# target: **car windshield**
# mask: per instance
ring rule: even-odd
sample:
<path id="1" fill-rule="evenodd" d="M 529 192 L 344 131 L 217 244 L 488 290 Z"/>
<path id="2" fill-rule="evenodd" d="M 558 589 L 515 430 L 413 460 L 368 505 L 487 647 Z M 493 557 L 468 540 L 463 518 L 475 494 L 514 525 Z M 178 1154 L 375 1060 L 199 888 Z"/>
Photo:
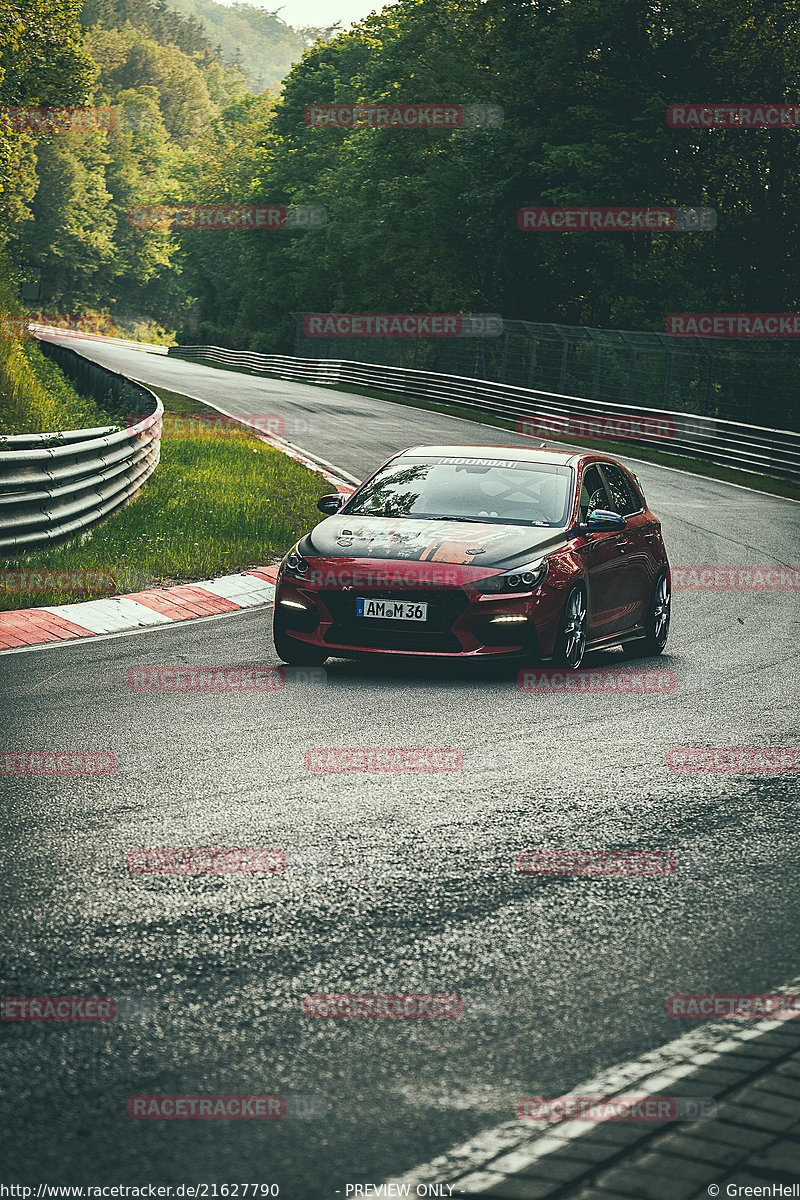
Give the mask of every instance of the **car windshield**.
<path id="1" fill-rule="evenodd" d="M 572 488 L 572 468 L 554 464 L 502 458 L 434 457 L 405 456 L 389 463 L 355 493 L 341 511 L 350 515 L 443 519 L 552 527 L 563 527 L 568 521 Z"/>

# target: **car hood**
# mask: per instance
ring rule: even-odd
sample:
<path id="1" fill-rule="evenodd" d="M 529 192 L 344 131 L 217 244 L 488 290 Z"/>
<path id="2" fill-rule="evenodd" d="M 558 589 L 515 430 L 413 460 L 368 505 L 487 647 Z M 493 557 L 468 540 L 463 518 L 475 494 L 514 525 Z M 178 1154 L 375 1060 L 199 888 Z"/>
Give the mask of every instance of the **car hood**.
<path id="1" fill-rule="evenodd" d="M 487 523 L 337 515 L 322 521 L 300 544 L 300 552 L 307 557 L 410 560 L 473 565 L 478 567 L 510 569 L 564 544 L 565 532 L 561 529 Z"/>

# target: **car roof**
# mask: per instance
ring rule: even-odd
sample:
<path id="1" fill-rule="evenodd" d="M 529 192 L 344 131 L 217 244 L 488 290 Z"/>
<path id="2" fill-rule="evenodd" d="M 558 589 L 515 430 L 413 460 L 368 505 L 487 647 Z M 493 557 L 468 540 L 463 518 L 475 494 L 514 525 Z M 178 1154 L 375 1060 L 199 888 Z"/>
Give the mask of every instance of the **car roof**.
<path id="1" fill-rule="evenodd" d="M 421 457 L 457 457 L 470 459 L 499 458 L 532 462 L 547 462 L 559 465 L 565 465 L 581 459 L 585 454 L 570 452 L 543 447 L 533 446 L 529 448 L 498 445 L 426 445 L 411 447 L 401 452 L 396 457 L 410 456 Z"/>

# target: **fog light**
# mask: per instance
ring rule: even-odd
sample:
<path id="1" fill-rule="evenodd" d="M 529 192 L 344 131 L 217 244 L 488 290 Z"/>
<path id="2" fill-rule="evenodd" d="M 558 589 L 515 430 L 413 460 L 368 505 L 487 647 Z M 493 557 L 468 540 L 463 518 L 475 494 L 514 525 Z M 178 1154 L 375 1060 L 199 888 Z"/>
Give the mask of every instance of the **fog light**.
<path id="1" fill-rule="evenodd" d="M 509 615 L 501 615 L 490 618 L 490 623 L 515 623 L 526 622 L 528 621 L 528 617 L 522 614 L 511 614 Z"/>
<path id="2" fill-rule="evenodd" d="M 306 605 L 298 601 L 286 599 L 281 599 L 280 604 L 287 607 L 308 611 L 308 609 Z"/>

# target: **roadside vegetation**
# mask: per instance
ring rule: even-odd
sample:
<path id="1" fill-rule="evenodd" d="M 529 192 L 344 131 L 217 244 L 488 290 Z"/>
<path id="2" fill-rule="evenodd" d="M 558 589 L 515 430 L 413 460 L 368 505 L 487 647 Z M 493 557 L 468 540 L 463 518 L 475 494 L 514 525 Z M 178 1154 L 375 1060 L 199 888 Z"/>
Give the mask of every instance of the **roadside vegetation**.
<path id="1" fill-rule="evenodd" d="M 661 332 L 668 312 L 797 312 L 800 305 L 800 145 L 788 129 L 731 131 L 669 127 L 665 108 L 689 97 L 758 97 L 790 105 L 800 82 L 795 40 L 800 0 L 767 0 L 756 9 L 741 0 L 667 0 L 656 6 L 624 0 L 569 0 L 512 6 L 497 0 L 399 0 L 329 40 L 331 29 L 291 31 L 276 16 L 243 4 L 225 8 L 210 0 L 180 0 L 177 11 L 156 0 L 0 0 L 0 105 L 111 106 L 119 118 L 110 130 L 0 134 L 0 244 L 7 241 L 17 261 L 40 269 L 42 310 L 68 316 L 91 308 L 124 329 L 146 317 L 190 341 L 275 353 L 292 352 L 297 312 L 488 312 L 512 319 Z M 702 233 L 522 234 L 515 223 L 520 205 L 594 204 L 712 205 L 718 212 L 718 228 Z M 328 225 L 294 233 L 133 228 L 127 214 L 138 205 L 324 204 Z M 384 104 L 392 101 L 496 105 L 504 122 L 480 128 L 427 129 L 311 128 L 305 108 L 326 103 Z M 276 56 L 274 63 L 248 61 L 256 43 L 243 41 L 258 24 Z"/>
<path id="2" fill-rule="evenodd" d="M 114 419 L 90 398 L 79 394 L 54 363 L 44 357 L 36 342 L 9 337 L 11 324 L 24 311 L 15 296 L 6 265 L 0 260 L 0 312 L 4 316 L 0 328 L 0 435 L 31 433 L 50 433 L 71 429 L 96 427 L 113 423 Z"/>
<path id="3" fill-rule="evenodd" d="M 116 419 L 100 408 L 92 398 L 79 394 L 53 363 L 45 358 L 34 342 L 13 342 L 0 345 L 0 435 L 31 433 L 50 433 L 67 430 L 91 428 L 114 424 Z"/>
<path id="4" fill-rule="evenodd" d="M 332 490 L 325 478 L 253 436 L 203 418 L 203 406 L 194 400 L 155 388 L 162 399 L 167 414 L 162 435 L 161 462 L 137 498 L 74 543 L 0 561 L 0 567 L 15 572 L 29 571 L 48 572 L 79 570 L 113 575 L 117 586 L 102 593 L 56 591 L 16 592 L 0 587 L 0 609 L 16 609 L 66 603 L 219 576 L 267 564 L 279 558 L 319 517 L 316 500 Z M 170 421 L 169 414 L 181 414 L 180 421 Z"/>

